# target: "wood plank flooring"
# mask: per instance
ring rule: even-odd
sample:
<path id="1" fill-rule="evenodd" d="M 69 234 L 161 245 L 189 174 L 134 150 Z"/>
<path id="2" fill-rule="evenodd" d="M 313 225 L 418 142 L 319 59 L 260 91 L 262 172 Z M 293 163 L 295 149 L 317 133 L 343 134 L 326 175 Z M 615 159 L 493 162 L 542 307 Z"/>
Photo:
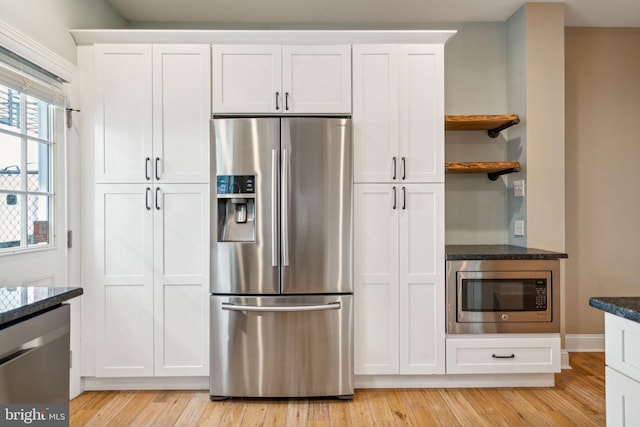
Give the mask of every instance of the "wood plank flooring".
<path id="1" fill-rule="evenodd" d="M 569 362 L 573 368 L 556 375 L 556 386 L 552 388 L 486 388 L 464 389 L 358 389 L 352 402 L 329 399 L 251 400 L 234 400 L 210 403 L 207 391 L 157 391 L 85 392 L 70 402 L 70 426 L 304 426 L 313 427 L 336 426 L 507 426 L 605 426 L 604 353 L 571 353 Z"/>

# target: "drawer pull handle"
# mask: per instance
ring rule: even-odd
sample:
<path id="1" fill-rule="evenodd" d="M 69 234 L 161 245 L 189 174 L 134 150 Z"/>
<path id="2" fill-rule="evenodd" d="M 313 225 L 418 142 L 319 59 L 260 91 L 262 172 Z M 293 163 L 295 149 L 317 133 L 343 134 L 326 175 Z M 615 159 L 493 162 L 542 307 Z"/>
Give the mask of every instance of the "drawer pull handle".
<path id="1" fill-rule="evenodd" d="M 513 359 L 515 358 L 515 354 L 507 355 L 500 355 L 492 354 L 492 358 L 499 359 Z"/>

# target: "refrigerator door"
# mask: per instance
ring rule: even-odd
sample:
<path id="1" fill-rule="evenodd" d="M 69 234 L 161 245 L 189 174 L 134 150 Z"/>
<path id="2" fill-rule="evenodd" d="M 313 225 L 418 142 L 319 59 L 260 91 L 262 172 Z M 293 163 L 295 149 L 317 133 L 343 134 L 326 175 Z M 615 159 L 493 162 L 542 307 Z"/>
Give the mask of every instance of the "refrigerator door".
<path id="1" fill-rule="evenodd" d="M 353 335 L 352 295 L 328 295 L 324 296 L 285 296 L 251 297 L 211 296 L 211 360 L 210 393 L 212 399 L 228 397 L 291 397 L 336 396 L 348 397 L 353 394 Z"/>
<path id="2" fill-rule="evenodd" d="M 353 292 L 352 275 L 352 162 L 351 120 L 342 118 L 282 118 L 281 167 L 281 234 L 282 294 L 295 294 L 349 293 Z"/>
<path id="3" fill-rule="evenodd" d="M 211 150 L 215 174 L 212 178 L 212 197 L 211 258 L 211 292 L 233 294 L 278 294 L 280 290 L 279 273 L 279 217 L 278 213 L 279 197 L 279 168 L 280 120 L 272 118 L 229 118 L 212 120 L 212 132 L 215 149 Z M 230 178 L 226 182 L 234 193 L 237 186 L 246 186 L 248 180 L 254 179 L 252 192 L 234 197 L 218 189 L 218 176 L 228 177 L 239 176 L 237 185 Z M 250 227 L 251 233 L 242 231 Z"/>

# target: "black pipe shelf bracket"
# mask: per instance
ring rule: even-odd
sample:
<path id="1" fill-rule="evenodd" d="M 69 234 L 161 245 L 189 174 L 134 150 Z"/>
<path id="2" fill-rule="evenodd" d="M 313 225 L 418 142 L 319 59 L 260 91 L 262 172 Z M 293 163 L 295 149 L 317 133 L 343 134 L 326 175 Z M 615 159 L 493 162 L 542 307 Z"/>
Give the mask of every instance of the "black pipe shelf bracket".
<path id="1" fill-rule="evenodd" d="M 506 169 L 494 172 L 489 172 L 487 175 L 490 181 L 496 181 L 500 176 L 513 173 L 519 172 L 521 170 L 518 168 L 509 168 L 507 169 Z"/>
<path id="2" fill-rule="evenodd" d="M 499 136 L 500 132 L 512 126 L 516 125 L 520 123 L 520 119 L 516 118 L 498 127 L 491 129 L 490 128 L 487 132 L 489 137 L 493 138 L 497 138 Z"/>

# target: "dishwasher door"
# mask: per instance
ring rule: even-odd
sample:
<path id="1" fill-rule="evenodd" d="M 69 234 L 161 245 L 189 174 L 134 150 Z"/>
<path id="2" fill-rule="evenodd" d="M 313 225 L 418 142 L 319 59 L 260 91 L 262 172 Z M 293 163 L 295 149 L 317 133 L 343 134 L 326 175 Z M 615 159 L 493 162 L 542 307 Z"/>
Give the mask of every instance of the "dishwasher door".
<path id="1" fill-rule="evenodd" d="M 211 335 L 210 394 L 212 400 L 230 397 L 293 397 L 334 396 L 342 398 L 351 398 L 353 394 L 353 334 L 352 295 L 282 296 L 246 297 L 212 295 L 211 300 Z"/>
<path id="2" fill-rule="evenodd" d="M 65 304 L 0 330 L 0 402 L 7 404 L 69 404 L 70 313 L 69 305 Z"/>

